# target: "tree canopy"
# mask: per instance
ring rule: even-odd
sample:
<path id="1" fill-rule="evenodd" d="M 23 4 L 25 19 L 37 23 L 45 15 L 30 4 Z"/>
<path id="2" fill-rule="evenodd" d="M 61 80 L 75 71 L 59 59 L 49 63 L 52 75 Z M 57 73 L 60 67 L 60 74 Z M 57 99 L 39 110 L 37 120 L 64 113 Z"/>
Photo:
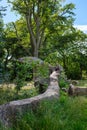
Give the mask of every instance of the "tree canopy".
<path id="1" fill-rule="evenodd" d="M 73 77 L 74 79 L 73 75 L 75 75 L 76 70 L 78 70 L 78 75 L 82 75 L 83 71 L 87 71 L 86 65 L 87 51 L 87 35 L 82 32 L 82 31 L 78 30 L 73 26 L 74 24 L 74 17 L 75 15 L 73 11 L 75 8 L 75 4 L 71 3 L 64 5 L 62 0 L 55 0 L 57 1 L 49 0 L 45 1 L 41 0 L 8 0 L 8 2 L 12 4 L 12 10 L 17 12 L 20 16 L 19 20 L 18 21 L 9 23 L 4 27 L 3 17 L 1 17 L 5 14 L 1 13 L 1 12 L 5 11 L 5 8 L 0 7 L 0 18 L 1 24 L 0 29 L 1 33 L 0 35 L 0 39 L 2 39 L 0 43 L 0 57 L 2 57 L 5 68 L 11 60 L 15 58 L 17 59 L 26 56 L 31 56 L 38 57 L 52 64 L 56 64 L 59 63 L 63 66 L 65 71 L 68 76 L 69 77 Z M 84 59 L 85 64 L 82 64 Z M 77 69 L 77 66 L 78 66 L 79 69 Z M 82 61 L 81 59 L 83 57 Z M 72 75 L 70 74 L 73 73 Z"/>

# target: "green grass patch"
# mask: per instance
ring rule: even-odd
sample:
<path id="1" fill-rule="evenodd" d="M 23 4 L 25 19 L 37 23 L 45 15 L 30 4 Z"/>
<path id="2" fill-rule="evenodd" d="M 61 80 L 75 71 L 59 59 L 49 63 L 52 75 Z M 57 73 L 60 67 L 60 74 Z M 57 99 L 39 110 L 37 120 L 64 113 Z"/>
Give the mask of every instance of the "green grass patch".
<path id="1" fill-rule="evenodd" d="M 8 129 L 5 128 L 0 125 L 0 130 L 87 130 L 87 97 L 69 97 L 63 92 L 61 92 L 60 95 L 60 99 L 58 100 L 42 101 L 36 110 L 32 111 L 28 111 L 22 115 L 20 116 L 18 116 L 17 120 L 13 126 L 12 128 Z M 6 102 L 14 100 L 26 98 L 34 96 L 37 94 L 35 90 L 36 89 L 26 90 L 21 90 L 17 96 L 15 92 L 13 89 L 5 88 L 7 89 L 0 89 L 0 104 L 6 103 Z M 80 85 L 82 82 L 82 85 L 81 86 L 85 84 L 87 82 L 85 81 L 80 81 Z"/>
<path id="2" fill-rule="evenodd" d="M 77 80 L 80 82 L 76 85 L 79 86 L 87 87 L 87 80 Z"/>
<path id="3" fill-rule="evenodd" d="M 6 87 L 8 88 L 0 88 L 0 105 L 14 100 L 18 100 L 32 97 L 37 95 L 38 94 L 35 88 L 27 89 L 22 89 L 17 93 L 15 89 L 13 89 Z"/>
<path id="4" fill-rule="evenodd" d="M 80 97 L 72 98 L 65 96 L 61 96 L 59 100 L 44 101 L 42 102 L 41 103 L 37 110 L 28 112 L 25 114 L 18 118 L 16 123 L 12 129 L 13 130 L 87 130 L 87 98 L 85 97 Z"/>

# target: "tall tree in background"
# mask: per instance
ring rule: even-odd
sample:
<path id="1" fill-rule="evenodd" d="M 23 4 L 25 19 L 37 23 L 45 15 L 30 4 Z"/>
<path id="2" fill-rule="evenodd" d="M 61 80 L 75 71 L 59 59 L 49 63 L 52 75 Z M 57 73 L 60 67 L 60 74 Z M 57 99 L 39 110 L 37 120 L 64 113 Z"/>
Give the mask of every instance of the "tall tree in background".
<path id="1" fill-rule="evenodd" d="M 87 34 L 86 34 L 81 31 L 74 28 L 73 28 L 71 32 L 70 28 L 66 28 L 68 29 L 64 31 L 64 28 L 63 31 L 65 32 L 60 31 L 61 35 L 58 35 L 58 39 L 56 34 L 56 38 L 54 34 L 55 43 L 52 47 L 49 42 L 49 47 L 47 46 L 45 50 L 47 50 L 47 52 L 45 51 L 43 51 L 47 53 L 50 52 L 47 58 L 46 57 L 46 61 L 50 62 L 52 65 L 53 61 L 55 65 L 57 62 L 61 64 L 63 67 L 67 76 L 69 77 L 67 78 L 76 79 L 81 79 L 82 77 L 83 72 L 87 72 L 87 61 L 86 63 L 87 59 Z"/>
<path id="2" fill-rule="evenodd" d="M 43 44 L 46 37 L 45 33 L 47 28 L 48 28 L 50 24 L 51 25 L 54 27 L 56 26 L 53 26 L 57 23 L 60 23 L 62 20 L 62 24 L 67 18 L 67 17 L 73 14 L 72 10 L 74 7 L 74 5 L 73 4 L 69 4 L 69 6 L 65 6 L 63 9 L 61 1 L 62 0 L 58 1 L 60 0 L 53 1 L 55 0 L 8 0 L 13 6 L 13 10 L 19 11 L 17 12 L 19 13 L 26 18 L 27 26 L 30 36 L 30 42 L 32 49 L 32 55 L 36 57 L 38 57 L 39 50 L 41 45 Z"/>
<path id="3" fill-rule="evenodd" d="M 5 15 L 5 13 L 4 13 L 6 9 L 6 7 L 4 7 L 0 6 L 0 83 L 4 82 L 3 81 L 3 71 L 4 73 L 3 64 L 3 59 L 5 54 L 4 47 L 4 26 L 3 19 L 3 15 Z M 1 3 L 1 0 L 0 1 Z"/>
<path id="4" fill-rule="evenodd" d="M 0 6 L 0 58 L 3 57 L 3 47 L 4 35 L 4 27 L 3 29 L 4 25 L 3 20 L 3 15 L 5 15 L 4 11 L 5 12 L 6 11 L 6 7 L 4 7 Z M 1 3 L 1 0 L 0 1 Z"/>

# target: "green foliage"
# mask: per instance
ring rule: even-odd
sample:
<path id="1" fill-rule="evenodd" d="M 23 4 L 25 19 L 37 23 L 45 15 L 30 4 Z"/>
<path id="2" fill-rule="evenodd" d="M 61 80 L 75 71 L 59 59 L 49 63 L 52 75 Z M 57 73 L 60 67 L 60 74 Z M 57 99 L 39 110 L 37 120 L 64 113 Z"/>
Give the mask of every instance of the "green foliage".
<path id="1" fill-rule="evenodd" d="M 86 87 L 87 85 L 87 79 L 85 80 L 78 80 L 78 82 L 77 86 L 79 86 Z"/>
<path id="2" fill-rule="evenodd" d="M 66 66 L 67 66 L 66 73 L 68 78 L 71 79 L 69 78 L 74 79 L 82 79 L 83 77 L 83 72 L 86 72 L 87 68 L 86 67 L 87 62 L 86 64 L 87 59 L 86 61 L 87 58 L 86 53 L 84 48 L 84 55 L 81 51 L 80 53 L 80 50 L 76 50 L 74 53 L 74 55 L 72 54 L 71 56 L 67 57 L 67 61 Z M 86 77 L 86 74 L 85 75 Z"/>
<path id="3" fill-rule="evenodd" d="M 2 61 L 5 55 L 4 47 L 3 43 L 0 43 L 0 63 Z"/>
<path id="4" fill-rule="evenodd" d="M 59 77 L 59 84 L 60 88 L 68 88 L 69 87 L 69 83 L 67 79 L 67 76 L 66 76 L 64 71 L 62 71 Z"/>
<path id="5" fill-rule="evenodd" d="M 60 88 L 64 88 L 62 87 L 68 88 L 69 86 L 68 80 L 67 82 L 66 80 L 62 78 L 60 79 L 59 80 L 59 84 Z"/>
<path id="6" fill-rule="evenodd" d="M 0 8 L 0 36 L 0 62 L 1 66 L 3 65 L 4 70 L 0 72 L 1 75 L 0 80 L 1 80 L 3 71 L 5 75 L 7 75 L 7 70 L 5 70 L 6 66 L 10 73 L 10 79 L 16 83 L 16 91 L 12 91 L 9 89 L 5 90 L 0 88 L 0 104 L 13 100 L 21 99 L 33 96 L 37 94 L 36 90 L 32 90 L 26 91 L 21 89 L 26 84 L 26 80 L 31 81 L 33 74 L 39 78 L 47 78 L 49 74 L 48 65 L 49 64 L 40 66 L 38 63 L 32 62 L 32 64 L 28 61 L 23 63 L 18 61 L 14 61 L 11 65 L 11 59 L 8 57 L 15 58 L 19 58 L 23 56 L 30 55 L 38 56 L 39 55 L 34 55 L 35 48 L 39 53 L 41 58 L 52 65 L 62 64 L 69 79 L 78 79 L 82 78 L 83 71 L 87 73 L 87 48 L 86 44 L 87 36 L 82 32 L 77 30 L 73 27 L 74 15 L 73 10 L 75 6 L 71 3 L 63 7 L 61 1 L 62 0 L 55 0 L 57 1 L 51 0 L 45 1 L 35 0 L 9 0 L 13 6 L 13 10 L 16 10 L 20 14 L 22 18 L 14 23 L 9 23 L 4 30 L 3 25 L 2 15 L 1 11 L 5 10 L 5 8 Z M 22 130 L 58 130 L 86 130 L 87 128 L 86 122 L 87 122 L 87 98 L 73 98 L 75 99 L 70 98 L 68 99 L 63 93 L 59 101 L 47 102 L 43 102 L 35 113 L 33 112 L 27 113 L 21 118 L 20 116 L 17 123 L 13 129 Z M 60 76 L 59 83 L 60 87 L 68 87 L 68 83 L 65 81 L 66 77 Z M 0 129 L 3 130 L 5 129 L 2 126 Z M 8 81 L 7 77 L 6 77 L 7 81 Z M 26 20 L 25 18 L 26 15 Z M 27 25 L 26 23 L 27 20 Z"/>
<path id="7" fill-rule="evenodd" d="M 5 66 L 7 66 L 9 57 L 18 58 L 29 55 L 33 55 L 37 57 L 38 57 L 38 50 L 39 52 L 39 57 L 49 63 L 53 65 L 60 64 L 64 66 L 65 71 L 69 78 L 81 78 L 81 68 L 83 72 L 84 71 L 87 71 L 86 63 L 87 59 L 85 54 L 85 56 L 79 56 L 78 52 L 85 52 L 86 55 L 86 52 L 87 48 L 85 42 L 87 36 L 82 32 L 78 30 L 73 27 L 74 15 L 73 10 L 75 7 L 75 5 L 71 3 L 67 5 L 62 6 L 62 2 L 61 0 L 51 1 L 50 0 L 46 1 L 26 0 L 20 1 L 22 0 L 8 0 L 12 5 L 13 6 L 13 10 L 15 10 L 20 14 L 21 18 L 14 23 L 13 22 L 6 25 L 5 30 L 4 28 L 5 35 L 4 41 L 5 43 L 3 48 L 0 43 L 0 57 L 2 57 L 5 64 Z M 77 63 L 75 64 L 73 59 L 76 58 L 74 56 L 78 57 L 76 59 L 79 64 L 79 70 L 77 67 Z M 0 31 L 3 32 L 3 22 L 0 23 L 2 23 Z M 76 68 L 74 70 L 72 67 L 73 62 Z M 37 54 L 36 56 L 35 50 L 37 50 Z M 74 58 L 72 58 L 72 54 L 73 56 Z M 21 85 L 22 84 L 17 83 Z M 26 15 L 26 20 L 25 18 Z M 30 24 L 31 26 L 28 25 Z"/>
<path id="8" fill-rule="evenodd" d="M 57 56 L 57 52 L 53 52 L 55 53 L 51 53 L 47 56 L 49 57 L 46 57 L 45 61 L 51 64 L 51 65 L 55 65 L 59 64 L 59 61 Z"/>
<path id="9" fill-rule="evenodd" d="M 21 87 L 25 85 L 25 81 L 29 81 L 33 80 L 34 77 L 37 79 L 41 80 L 43 83 L 43 80 L 49 77 L 49 69 L 48 64 L 37 58 L 31 57 L 23 57 L 21 58 L 13 61 L 11 66 L 10 67 L 10 77 L 11 81 L 14 81 L 16 85 L 16 88 L 17 92 L 20 91 Z M 11 69 L 12 68 L 14 69 Z"/>
<path id="10" fill-rule="evenodd" d="M 46 52 L 44 51 L 43 55 L 46 54 L 47 54 L 47 58 L 46 56 L 45 60 L 52 64 L 56 64 L 58 63 L 62 65 L 65 71 L 67 76 L 69 77 L 67 78 L 76 79 L 74 78 L 78 79 L 81 79 L 82 78 L 82 74 L 84 70 L 86 73 L 87 68 L 86 67 L 87 56 L 86 51 L 87 50 L 86 43 L 86 36 L 87 38 L 86 34 L 85 34 L 80 31 L 79 31 L 72 27 L 73 28 L 71 28 L 67 26 L 68 27 L 63 27 L 63 29 L 55 33 L 56 34 L 49 37 L 49 42 L 47 39 L 47 44 L 45 48 L 46 48 Z M 62 29 L 62 24 L 61 27 Z M 53 43 L 55 44 L 52 44 Z"/>
<path id="11" fill-rule="evenodd" d="M 65 96 L 61 96 L 58 102 L 58 100 L 47 101 L 43 101 L 35 112 L 31 111 L 30 111 L 26 113 L 21 117 L 19 117 L 14 127 L 13 126 L 13 130 L 17 129 L 26 130 L 86 130 L 87 128 L 87 99 L 84 97 L 68 98 L 70 97 Z"/>
<path id="12" fill-rule="evenodd" d="M 3 83 L 3 70 L 1 62 L 0 65 L 0 83 Z"/>
<path id="13" fill-rule="evenodd" d="M 87 128 L 87 97 L 69 97 L 62 92 L 61 93 L 59 100 L 54 99 L 49 101 L 42 101 L 38 107 L 36 108 L 38 109 L 34 109 L 34 111 L 29 110 L 22 115 L 19 115 L 17 119 L 17 120 L 12 128 L 7 129 L 3 127 L 0 123 L 0 130 L 50 130 L 48 129 L 53 130 L 86 130 Z M 5 89 L 0 89 L 0 104 L 2 104 L 12 100 L 22 99 L 28 97 L 35 96 L 36 94 L 35 89 L 27 90 L 21 90 L 17 96 L 13 89 L 12 91 L 10 87 L 9 89 L 3 88 Z M 82 84 L 82 81 L 81 82 Z"/>
<path id="14" fill-rule="evenodd" d="M 3 104 L 7 103 L 8 102 L 20 99 L 29 98 L 37 95 L 38 94 L 36 90 L 36 89 L 31 86 L 30 90 L 29 88 L 25 89 L 21 89 L 18 93 L 19 94 L 16 93 L 15 88 L 11 88 L 13 87 L 13 84 L 10 88 L 8 83 L 6 86 L 4 83 L 1 87 L 0 85 L 0 105 Z"/>
<path id="15" fill-rule="evenodd" d="M 14 67 L 17 67 L 13 69 L 15 69 L 13 73 L 15 73 L 15 79 L 14 81 L 16 85 L 16 88 L 17 92 L 20 91 L 21 87 L 23 87 L 25 84 L 26 79 L 28 79 L 32 77 L 32 74 L 30 70 L 31 70 L 31 66 L 27 63 L 22 63 L 18 61 L 17 60 Z M 15 72 L 15 71 L 16 71 L 17 72 Z"/>
<path id="16" fill-rule="evenodd" d="M 43 44 L 44 43 L 45 45 L 46 40 L 49 40 L 50 38 L 50 42 L 53 44 L 51 41 L 51 37 L 53 40 L 57 38 L 56 43 L 58 43 L 58 34 L 63 34 L 59 31 L 63 30 L 62 27 L 65 28 L 68 26 L 69 27 L 71 27 L 73 22 L 73 18 L 72 18 L 74 14 L 73 12 L 74 6 L 72 3 L 67 5 L 63 7 L 62 4 L 62 0 L 50 1 L 51 0 L 45 1 L 37 1 L 33 0 L 27 1 L 29 0 L 24 1 L 16 0 L 8 0 L 8 2 L 12 4 L 13 10 L 16 10 L 22 17 L 25 16 L 26 16 L 26 22 L 27 22 L 26 26 L 28 31 L 29 31 L 29 36 L 28 34 L 29 39 L 29 43 L 31 44 L 32 53 L 33 55 L 38 57 L 38 53 L 39 49 Z M 26 32 L 22 34 L 24 35 Z M 37 51 L 37 55 L 36 53 Z M 21 29 L 22 31 L 22 28 Z"/>
<path id="17" fill-rule="evenodd" d="M 67 73 L 67 77 L 70 79 L 75 79 L 73 80 L 77 79 L 78 80 L 82 78 L 80 68 L 76 66 L 76 63 L 73 69 L 73 66 L 72 68 L 68 68 L 70 69 L 65 73 Z"/>

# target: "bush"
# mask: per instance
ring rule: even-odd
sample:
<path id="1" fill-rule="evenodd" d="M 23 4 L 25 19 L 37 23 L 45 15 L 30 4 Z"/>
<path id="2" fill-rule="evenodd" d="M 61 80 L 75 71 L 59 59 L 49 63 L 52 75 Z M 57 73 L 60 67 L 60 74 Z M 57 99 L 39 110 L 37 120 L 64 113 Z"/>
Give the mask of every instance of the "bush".
<path id="1" fill-rule="evenodd" d="M 69 83 L 63 79 L 60 79 L 59 82 L 59 87 L 61 88 L 65 88 L 63 87 L 67 88 L 69 85 Z"/>
<path id="2" fill-rule="evenodd" d="M 67 76 L 66 76 L 64 71 L 60 74 L 59 79 L 59 84 L 60 88 L 65 88 L 63 87 L 67 88 L 69 85 L 69 83 L 67 79 Z"/>

